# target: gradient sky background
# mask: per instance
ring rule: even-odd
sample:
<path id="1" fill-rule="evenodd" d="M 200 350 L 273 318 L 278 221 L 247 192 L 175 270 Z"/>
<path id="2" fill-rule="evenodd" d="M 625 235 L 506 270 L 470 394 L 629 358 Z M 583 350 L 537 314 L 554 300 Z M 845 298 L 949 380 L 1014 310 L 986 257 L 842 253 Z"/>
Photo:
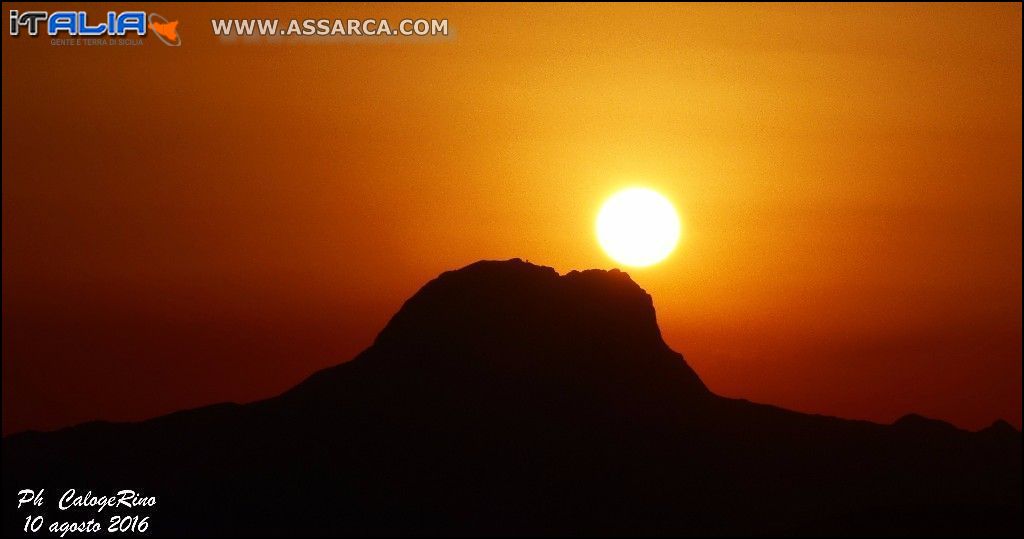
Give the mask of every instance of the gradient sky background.
<path id="1" fill-rule="evenodd" d="M 715 392 L 804 411 L 889 422 L 912 411 L 974 429 L 1001 417 L 1021 426 L 1021 5 L 355 6 L 131 6 L 180 20 L 181 48 L 167 48 L 152 38 L 142 48 L 51 47 L 46 39 L 3 37 L 3 430 L 48 429 L 93 419 L 131 420 L 218 401 L 248 401 L 277 394 L 320 368 L 349 359 L 368 344 L 405 299 L 438 273 L 479 260 L 519 257 L 560 270 L 613 266 L 594 238 L 594 219 L 603 199 L 624 185 L 645 184 L 674 199 L 685 225 L 684 243 L 666 263 L 629 273 L 653 296 L 663 334 Z M 447 18 L 454 35 L 444 40 L 224 43 L 211 34 L 209 18 Z"/>

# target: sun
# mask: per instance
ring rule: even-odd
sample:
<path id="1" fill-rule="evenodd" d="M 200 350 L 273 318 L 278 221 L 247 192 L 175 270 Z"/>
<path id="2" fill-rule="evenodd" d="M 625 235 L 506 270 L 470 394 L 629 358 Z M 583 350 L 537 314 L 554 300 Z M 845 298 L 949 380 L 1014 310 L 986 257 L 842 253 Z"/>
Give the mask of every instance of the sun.
<path id="1" fill-rule="evenodd" d="M 673 205 L 665 196 L 646 188 L 628 188 L 615 193 L 604 203 L 597 217 L 596 226 L 597 237 L 601 246 L 611 258 L 623 265 L 634 267 L 650 266 L 663 260 L 675 249 L 681 234 L 681 222 Z"/>

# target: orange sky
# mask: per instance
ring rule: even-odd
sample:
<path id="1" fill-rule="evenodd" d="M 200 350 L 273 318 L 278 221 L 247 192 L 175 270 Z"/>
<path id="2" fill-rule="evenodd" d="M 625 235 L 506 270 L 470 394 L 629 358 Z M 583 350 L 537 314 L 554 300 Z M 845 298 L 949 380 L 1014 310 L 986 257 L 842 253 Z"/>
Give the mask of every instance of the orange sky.
<path id="1" fill-rule="evenodd" d="M 151 37 L 142 47 L 51 47 L 47 38 L 3 38 L 3 432 L 60 426 L 91 419 L 135 419 L 211 402 L 268 397 L 364 348 L 406 297 L 439 272 L 482 259 L 520 257 L 561 270 L 614 266 L 597 245 L 592 226 L 601 201 L 621 186 L 643 184 L 667 194 L 681 210 L 685 231 L 681 247 L 665 263 L 629 273 L 653 296 L 664 335 L 715 392 L 806 411 L 888 422 L 911 411 L 978 429 L 1001 417 L 1021 426 L 1021 6 L 1006 5 L 333 6 L 131 5 L 178 20 L 182 47 L 166 47 Z M 210 30 L 209 18 L 447 18 L 454 35 L 447 39 L 222 43 Z"/>

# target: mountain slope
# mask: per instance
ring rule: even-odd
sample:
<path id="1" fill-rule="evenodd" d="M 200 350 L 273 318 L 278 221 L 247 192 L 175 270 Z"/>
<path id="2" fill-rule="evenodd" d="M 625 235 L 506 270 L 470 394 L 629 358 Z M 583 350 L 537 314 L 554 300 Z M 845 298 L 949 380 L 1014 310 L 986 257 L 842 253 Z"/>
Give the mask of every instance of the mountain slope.
<path id="1" fill-rule="evenodd" d="M 478 263 L 441 275 L 408 300 L 368 349 L 349 362 L 321 371 L 279 397 L 243 406 L 226 404 L 182 412 L 135 424 L 88 424 L 48 434 L 27 433 L 3 439 L 3 494 L 14 501 L 18 489 L 45 487 L 54 494 L 73 487 L 105 494 L 130 487 L 159 497 L 152 534 L 553 534 L 934 533 L 1011 534 L 1021 531 L 1021 434 L 1002 422 L 976 434 L 912 415 L 891 426 L 802 414 L 712 395 L 682 358 L 662 341 L 650 297 L 622 272 L 589 270 L 560 276 L 553 270 L 515 260 Z M 5 503 L 5 532 L 18 533 L 27 513 Z"/>

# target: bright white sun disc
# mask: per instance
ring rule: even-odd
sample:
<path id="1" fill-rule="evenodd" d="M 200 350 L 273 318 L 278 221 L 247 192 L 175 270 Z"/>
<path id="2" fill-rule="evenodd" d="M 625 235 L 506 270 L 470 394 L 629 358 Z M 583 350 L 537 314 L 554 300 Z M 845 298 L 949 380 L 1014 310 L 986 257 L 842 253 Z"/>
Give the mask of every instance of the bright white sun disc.
<path id="1" fill-rule="evenodd" d="M 603 205 L 598 215 L 596 227 L 598 240 L 601 246 L 612 259 L 626 266 L 641 267 L 652 265 L 666 258 L 676 248 L 681 232 L 681 224 L 677 213 L 671 202 L 659 193 L 645 188 L 630 188 L 615 193 Z"/>

